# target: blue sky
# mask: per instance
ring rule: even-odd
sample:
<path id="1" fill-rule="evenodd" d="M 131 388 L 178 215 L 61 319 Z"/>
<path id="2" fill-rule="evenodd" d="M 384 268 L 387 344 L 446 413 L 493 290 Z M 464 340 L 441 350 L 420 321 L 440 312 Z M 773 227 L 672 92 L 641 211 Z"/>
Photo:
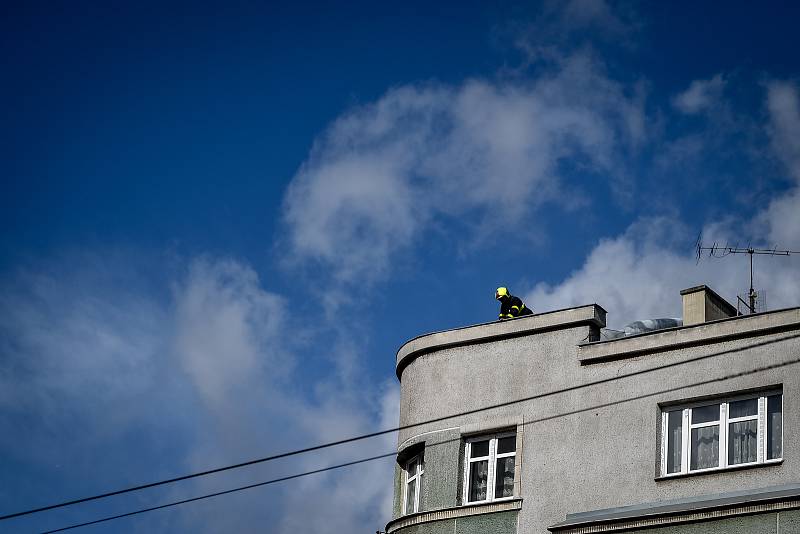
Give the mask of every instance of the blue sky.
<path id="1" fill-rule="evenodd" d="M 426 332 L 495 319 L 494 287 L 506 284 L 537 312 L 596 301 L 608 310 L 611 327 L 642 318 L 680 315 L 679 289 L 706 282 L 730 300 L 747 289 L 747 264 L 735 258 L 695 262 L 692 248 L 699 232 L 709 241 L 800 248 L 800 75 L 795 25 L 800 7 L 787 3 L 647 3 L 574 0 L 568 2 L 351 4 L 345 7 L 297 3 L 279 6 L 262 3 L 94 5 L 88 2 L 5 6 L 0 21 L 3 116 L 0 170 L 0 510 L 5 513 L 257 457 L 396 425 L 399 390 L 393 367 L 395 350 L 407 339 Z M 94 532 L 373 531 L 385 525 L 391 494 L 391 460 L 88 528 Z M 31 532 L 393 450 L 393 436 L 319 454 L 0 524 L 0 530 Z M 756 281 L 773 309 L 800 304 L 798 258 L 757 259 Z"/>

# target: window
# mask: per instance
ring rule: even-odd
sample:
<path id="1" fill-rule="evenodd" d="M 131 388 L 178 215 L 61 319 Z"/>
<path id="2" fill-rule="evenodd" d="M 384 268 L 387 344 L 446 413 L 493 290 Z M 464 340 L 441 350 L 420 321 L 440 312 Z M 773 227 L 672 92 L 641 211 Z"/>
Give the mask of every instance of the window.
<path id="1" fill-rule="evenodd" d="M 419 505 L 424 469 L 424 457 L 422 453 L 408 460 L 405 470 L 405 481 L 404 504 L 403 509 L 405 514 L 415 513 L 419 511 Z"/>
<path id="2" fill-rule="evenodd" d="M 764 395 L 733 397 L 721 402 L 706 402 L 683 407 L 665 409 L 662 414 L 662 448 L 661 471 L 664 476 L 749 465 L 768 463 L 782 458 L 782 393 Z"/>
<path id="3" fill-rule="evenodd" d="M 463 503 L 469 503 L 484 502 L 513 497 L 514 493 L 516 442 L 516 433 L 505 433 L 489 436 L 482 436 L 469 439 L 466 444 L 465 451 L 465 478 Z"/>

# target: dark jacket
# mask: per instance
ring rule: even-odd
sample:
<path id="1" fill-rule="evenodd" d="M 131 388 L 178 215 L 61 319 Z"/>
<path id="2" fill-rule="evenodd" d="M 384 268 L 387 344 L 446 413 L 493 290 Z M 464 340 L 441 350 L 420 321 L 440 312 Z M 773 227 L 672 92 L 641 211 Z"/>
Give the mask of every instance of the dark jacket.
<path id="1" fill-rule="evenodd" d="M 530 309 L 526 307 L 520 298 L 515 296 L 510 296 L 501 300 L 501 306 L 499 315 L 499 319 L 508 319 L 520 316 L 534 314 Z"/>

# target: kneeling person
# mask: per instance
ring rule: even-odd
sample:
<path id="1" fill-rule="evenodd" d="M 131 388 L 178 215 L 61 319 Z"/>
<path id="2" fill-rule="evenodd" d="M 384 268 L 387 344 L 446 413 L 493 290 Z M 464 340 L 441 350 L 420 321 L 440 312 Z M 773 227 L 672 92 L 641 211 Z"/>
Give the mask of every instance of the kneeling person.
<path id="1" fill-rule="evenodd" d="M 499 316 L 500 320 L 515 318 L 515 317 L 533 314 L 532 310 L 526 307 L 520 298 L 512 295 L 510 293 L 506 287 L 500 287 L 496 289 L 495 299 L 501 302 L 501 306 Z"/>

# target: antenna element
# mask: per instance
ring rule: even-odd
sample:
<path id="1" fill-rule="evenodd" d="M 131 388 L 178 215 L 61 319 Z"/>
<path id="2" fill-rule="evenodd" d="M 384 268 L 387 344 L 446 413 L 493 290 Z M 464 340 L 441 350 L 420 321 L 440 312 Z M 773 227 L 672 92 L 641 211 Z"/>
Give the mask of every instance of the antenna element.
<path id="1" fill-rule="evenodd" d="M 756 313 L 756 302 L 758 298 L 758 293 L 754 290 L 753 283 L 753 256 L 758 255 L 781 256 L 789 256 L 793 254 L 800 254 L 800 251 L 781 249 L 783 250 L 779 250 L 776 245 L 773 249 L 763 248 L 753 248 L 749 243 L 747 247 L 739 247 L 737 242 L 736 246 L 731 246 L 726 243 L 723 247 L 715 242 L 710 246 L 704 246 L 702 242 L 702 234 L 699 234 L 695 247 L 697 262 L 698 264 L 703 253 L 708 251 L 708 257 L 721 258 L 733 254 L 748 254 L 750 267 L 750 285 L 748 295 L 748 302 L 743 301 L 740 297 L 737 296 L 738 301 L 745 305 L 751 314 Z"/>

